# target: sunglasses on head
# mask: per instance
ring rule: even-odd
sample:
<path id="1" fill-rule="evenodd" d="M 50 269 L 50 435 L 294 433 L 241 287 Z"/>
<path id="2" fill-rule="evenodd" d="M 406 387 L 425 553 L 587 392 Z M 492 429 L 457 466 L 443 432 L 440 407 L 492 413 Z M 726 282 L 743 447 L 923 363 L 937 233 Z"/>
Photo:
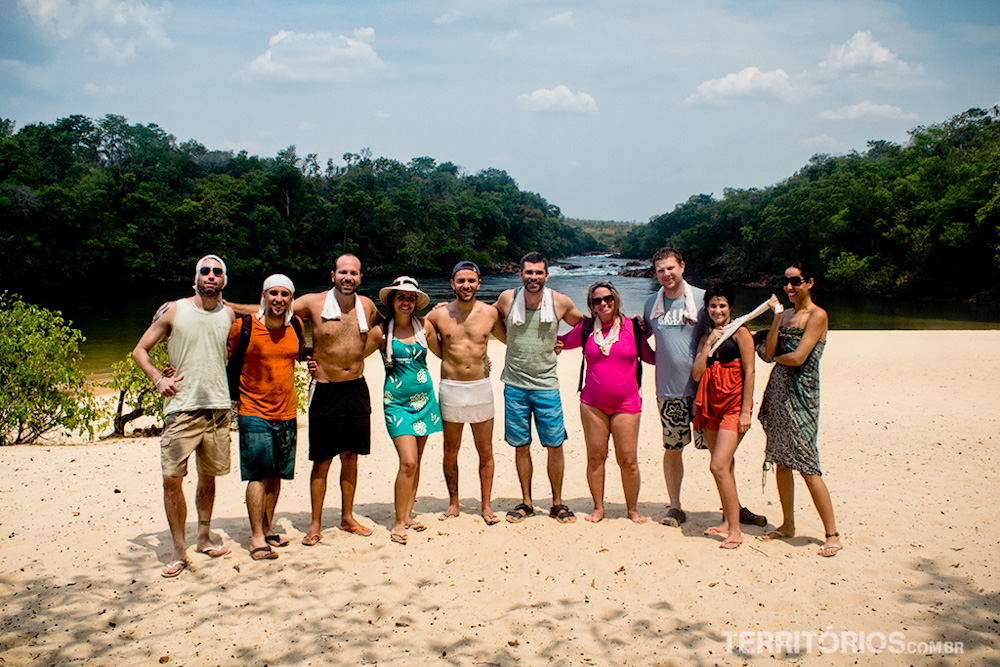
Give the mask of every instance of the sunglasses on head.
<path id="1" fill-rule="evenodd" d="M 803 277 L 797 276 L 783 276 L 781 279 L 781 285 L 790 285 L 794 287 L 800 286 L 804 281 Z"/>
<path id="2" fill-rule="evenodd" d="M 615 300 L 613 295 L 607 295 L 602 297 L 593 297 L 592 300 L 593 305 L 597 306 L 603 304 L 613 305 Z"/>
<path id="3" fill-rule="evenodd" d="M 211 272 L 217 277 L 221 277 L 224 273 L 223 269 L 219 267 L 212 267 L 202 266 L 199 270 L 200 275 L 207 275 Z"/>

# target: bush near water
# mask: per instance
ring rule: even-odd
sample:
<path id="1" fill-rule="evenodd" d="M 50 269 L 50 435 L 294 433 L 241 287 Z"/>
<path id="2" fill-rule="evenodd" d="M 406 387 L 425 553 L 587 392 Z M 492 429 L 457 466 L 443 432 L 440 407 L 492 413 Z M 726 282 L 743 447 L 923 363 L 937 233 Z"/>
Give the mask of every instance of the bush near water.
<path id="1" fill-rule="evenodd" d="M 23 301 L 19 296 L 5 291 L 0 294 L 0 445 L 35 442 L 39 437 L 58 429 L 86 433 L 93 438 L 93 423 L 98 417 L 96 402 L 88 390 L 85 377 L 80 364 L 82 356 L 78 347 L 84 340 L 82 333 L 63 320 L 61 314 Z"/>

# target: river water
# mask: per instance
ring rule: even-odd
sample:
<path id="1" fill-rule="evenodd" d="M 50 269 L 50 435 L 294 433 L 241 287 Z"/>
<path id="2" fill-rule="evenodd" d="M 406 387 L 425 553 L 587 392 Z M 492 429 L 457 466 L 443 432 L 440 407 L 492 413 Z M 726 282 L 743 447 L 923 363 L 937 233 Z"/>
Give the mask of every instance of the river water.
<path id="1" fill-rule="evenodd" d="M 165 301 L 186 296 L 185 288 L 177 285 L 161 285 L 117 294 L 109 299 L 107 290 L 76 295 L 63 291 L 28 297 L 29 301 L 60 311 L 88 338 L 83 346 L 85 370 L 98 377 L 107 376 L 113 363 L 127 356 L 149 323 L 153 313 Z M 814 294 L 816 302 L 828 311 L 832 329 L 1000 329 L 1000 311 L 974 308 L 965 304 L 945 304 L 893 299 L 825 294 L 819 289 Z M 585 294 L 590 283 L 602 278 L 610 278 L 620 292 L 627 315 L 640 315 L 645 299 L 659 288 L 655 279 L 621 277 L 617 275 L 628 260 L 604 256 L 569 257 L 564 261 L 579 268 L 552 265 L 548 286 L 571 297 L 581 311 L 586 313 Z M 484 276 L 479 298 L 491 304 L 503 290 L 521 285 L 516 275 Z M 774 288 L 737 288 L 737 313 L 746 312 L 767 298 L 773 290 L 784 298 L 776 282 Z M 448 277 L 415 276 L 434 303 L 453 299 Z M 233 282 L 226 291 L 227 300 L 246 303 L 259 301 L 260 286 Z M 328 273 L 311 281 L 300 278 L 296 285 L 299 294 L 329 289 L 330 282 Z M 379 279 L 363 283 L 361 292 L 378 302 L 377 291 L 391 280 Z M 752 328 L 768 326 L 770 316 L 766 314 L 750 324 Z"/>

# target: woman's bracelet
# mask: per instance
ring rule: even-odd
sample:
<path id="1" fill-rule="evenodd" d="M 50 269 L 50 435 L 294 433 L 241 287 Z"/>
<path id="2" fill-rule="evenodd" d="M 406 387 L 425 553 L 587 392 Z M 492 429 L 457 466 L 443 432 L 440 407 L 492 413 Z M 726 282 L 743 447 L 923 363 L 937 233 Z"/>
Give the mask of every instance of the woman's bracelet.
<path id="1" fill-rule="evenodd" d="M 158 388 L 159 383 L 166 377 L 163 375 L 161 375 L 159 379 L 154 383 L 154 389 L 157 388 Z"/>

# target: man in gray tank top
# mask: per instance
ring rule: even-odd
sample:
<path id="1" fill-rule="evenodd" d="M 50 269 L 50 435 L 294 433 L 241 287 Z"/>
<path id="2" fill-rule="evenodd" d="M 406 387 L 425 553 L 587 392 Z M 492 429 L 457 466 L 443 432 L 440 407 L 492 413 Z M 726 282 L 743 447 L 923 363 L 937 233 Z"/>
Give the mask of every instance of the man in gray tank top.
<path id="1" fill-rule="evenodd" d="M 541 253 L 531 252 L 521 259 L 519 272 L 524 288 L 506 290 L 499 297 L 495 305 L 506 330 L 506 357 L 501 379 L 505 386 L 505 440 L 516 448 L 515 461 L 522 494 L 522 503 L 507 513 L 507 521 L 519 522 L 534 514 L 531 492 L 532 464 L 530 452 L 532 414 L 539 440 L 548 453 L 548 476 L 551 484 L 553 504 L 549 514 L 561 522 L 575 521 L 574 513 L 562 502 L 562 484 L 565 466 L 562 445 L 566 437 L 563 419 L 554 347 L 560 320 L 572 326 L 583 318 L 569 297 L 545 287 L 548 276 L 548 261 Z"/>
<path id="2" fill-rule="evenodd" d="M 198 480 L 196 503 L 198 518 L 197 552 L 216 558 L 226 555 L 231 550 L 213 542 L 209 531 L 215 496 L 215 477 L 228 474 L 230 467 L 230 399 L 225 369 L 227 357 L 227 339 L 234 316 L 233 310 L 222 303 L 221 293 L 226 283 L 226 266 L 217 255 L 207 255 L 197 262 L 193 296 L 163 304 L 133 351 L 131 356 L 164 399 L 164 429 L 161 441 L 161 456 L 165 510 L 173 542 L 173 553 L 161 574 L 165 577 L 176 577 L 188 566 L 185 531 L 187 508 L 182 486 L 189 456 L 197 454 Z M 152 362 L 150 350 L 167 336 L 169 363 L 175 370 L 172 376 L 163 375 Z"/>

